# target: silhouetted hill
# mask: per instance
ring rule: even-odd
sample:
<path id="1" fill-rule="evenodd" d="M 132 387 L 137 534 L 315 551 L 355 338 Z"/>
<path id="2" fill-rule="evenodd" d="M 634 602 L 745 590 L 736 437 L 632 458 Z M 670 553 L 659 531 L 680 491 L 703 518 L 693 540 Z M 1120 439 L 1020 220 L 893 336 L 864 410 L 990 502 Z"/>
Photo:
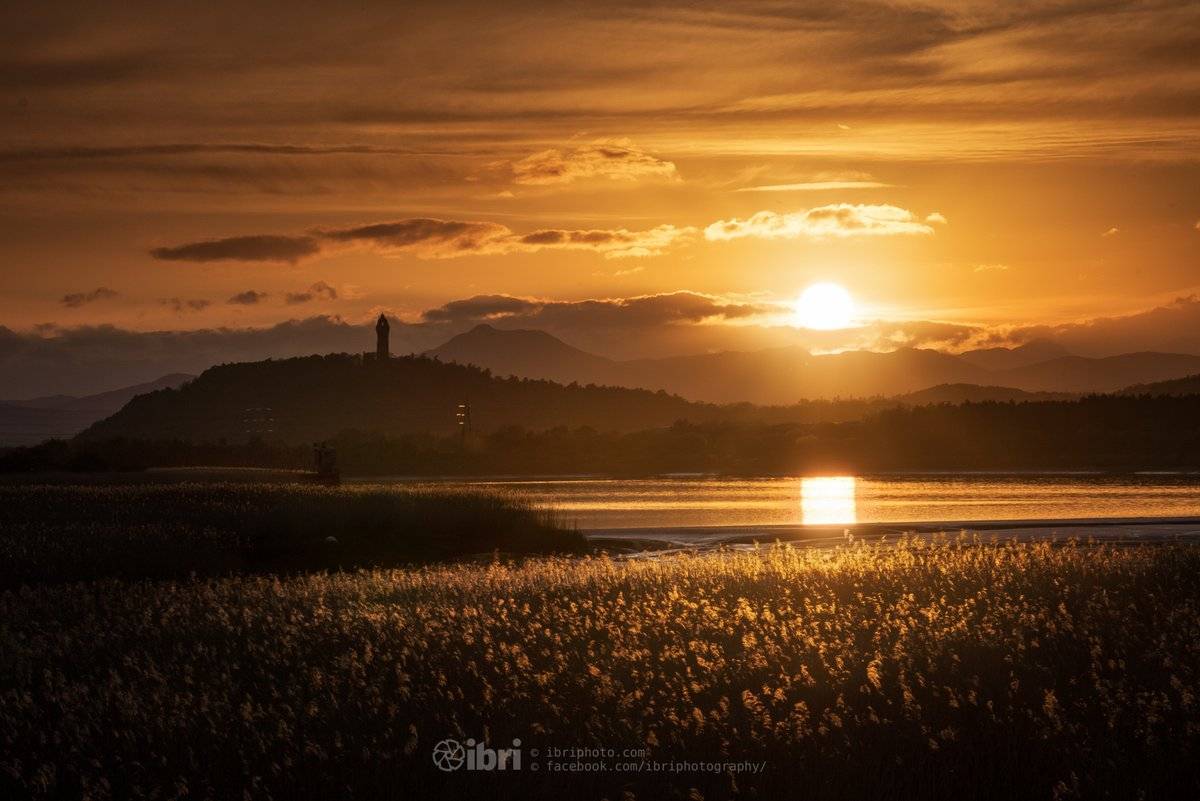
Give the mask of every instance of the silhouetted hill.
<path id="1" fill-rule="evenodd" d="M 173 373 L 152 381 L 86 396 L 54 395 L 22 400 L 6 400 L 0 402 L 30 408 L 65 410 L 106 410 L 110 413 L 119 409 L 135 396 L 165 388 L 177 387 L 197 376 L 181 373 Z"/>
<path id="2" fill-rule="evenodd" d="M 662 393 L 631 389 L 588 386 L 564 386 L 546 381 L 496 377 L 480 368 L 444 363 L 430 358 L 413 356 L 375 362 L 344 354 L 224 365 L 210 369 L 181 388 L 162 390 L 135 398 L 117 414 L 90 427 L 82 438 L 128 437 L 154 439 L 220 440 L 243 441 L 254 437 L 299 442 L 330 438 L 348 429 L 393 434 L 420 432 L 446 434 L 456 431 L 458 404 L 469 400 L 475 431 L 484 432 L 515 425 L 541 429 L 557 426 L 592 426 L 609 430 L 630 430 L 668 425 L 681 417 L 702 421 L 718 413 L 716 409 Z"/>
<path id="3" fill-rule="evenodd" d="M 95 422 L 116 412 L 135 396 L 165 388 L 176 387 L 195 376 L 184 374 L 170 374 L 154 381 L 82 397 L 58 395 L 22 400 L 0 401 L 0 445 L 23 445 L 35 443 L 51 438 L 71 437 Z"/>
<path id="4" fill-rule="evenodd" d="M 1125 354 L 1106 358 L 1090 358 L 1071 356 L 995 373 L 997 383 L 1032 391 L 1113 392 L 1134 384 L 1168 380 L 1200 372 L 1200 356 L 1146 352 Z"/>
<path id="5" fill-rule="evenodd" d="M 1066 347 L 1049 340 L 1035 340 L 1014 348 L 999 347 L 967 351 L 959 354 L 960 358 L 977 366 L 990 370 L 1004 370 L 1018 368 L 1072 355 Z"/>
<path id="6" fill-rule="evenodd" d="M 429 353 L 464 364 L 474 364 L 505 374 L 661 390 L 693 400 L 714 403 L 748 402 L 764 405 L 789 405 L 806 398 L 893 397 L 938 386 L 958 384 L 1064 394 L 1114 391 L 1134 383 L 1178 377 L 1200 371 L 1200 356 L 1156 353 L 1137 353 L 1098 359 L 1064 355 L 1065 349 L 1050 341 L 1035 341 L 1014 349 L 993 348 L 956 355 L 927 349 L 903 348 L 890 352 L 851 351 L 816 356 L 797 346 L 750 352 L 724 352 L 665 358 L 613 361 L 578 349 L 539 331 L 506 331 L 483 325 Z"/>
<path id="7" fill-rule="evenodd" d="M 1120 392 L 1123 395 L 1181 396 L 1194 395 L 1200 395 L 1200 373 L 1176 379 L 1158 382 L 1131 385 Z"/>
<path id="8" fill-rule="evenodd" d="M 837 354 L 813 355 L 800 348 L 781 348 L 748 353 L 731 352 L 665 359 L 623 362 L 625 378 L 621 384 L 663 389 L 689 398 L 714 402 L 746 401 L 765 405 L 793 403 L 803 398 L 860 397 L 890 396 L 943 383 L 981 383 L 987 376 L 986 371 L 964 362 L 955 356 L 934 351 L 908 348 L 886 353 L 851 351 Z"/>
<path id="9" fill-rule="evenodd" d="M 1027 402 L 1068 400 L 1078 397 L 1072 393 L 1030 392 L 1008 387 L 959 384 L 944 384 L 894 397 L 897 402 L 910 405 L 922 405 L 948 403 L 955 404 L 967 402 Z"/>

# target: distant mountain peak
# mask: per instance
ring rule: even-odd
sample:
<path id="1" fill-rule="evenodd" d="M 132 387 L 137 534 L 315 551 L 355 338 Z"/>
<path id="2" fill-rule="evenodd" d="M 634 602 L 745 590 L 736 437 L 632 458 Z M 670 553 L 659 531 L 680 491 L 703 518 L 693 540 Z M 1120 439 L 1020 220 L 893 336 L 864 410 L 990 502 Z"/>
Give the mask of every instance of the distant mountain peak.
<path id="1" fill-rule="evenodd" d="M 501 329 L 487 323 L 481 323 L 467 331 L 456 335 L 440 346 L 429 351 L 425 355 L 443 360 L 485 367 L 500 375 L 511 375 L 560 381 L 567 383 L 574 381 L 582 383 L 609 383 L 614 362 L 570 345 L 546 331 L 535 329 Z"/>
<path id="2" fill-rule="evenodd" d="M 1066 347 L 1049 339 L 1038 338 L 1014 347 L 996 347 L 972 350 L 959 354 L 960 358 L 972 364 L 990 370 L 1003 370 L 1023 367 L 1073 355 Z"/>
<path id="3" fill-rule="evenodd" d="M 558 347 L 596 358 L 600 358 L 572 346 L 548 332 L 538 329 L 506 329 L 498 328 L 488 323 L 481 323 L 468 330 L 451 337 L 446 343 L 429 351 L 430 355 L 461 347 L 464 343 L 479 344 L 501 344 L 524 343 Z"/>
<path id="4" fill-rule="evenodd" d="M 196 377 L 190 374 L 172 373 L 151 381 L 101 393 L 80 397 L 61 394 L 16 401 L 0 401 L 0 445 L 34 444 L 48 438 L 72 436 L 99 420 L 116 412 L 134 397 L 162 389 L 175 389 Z"/>

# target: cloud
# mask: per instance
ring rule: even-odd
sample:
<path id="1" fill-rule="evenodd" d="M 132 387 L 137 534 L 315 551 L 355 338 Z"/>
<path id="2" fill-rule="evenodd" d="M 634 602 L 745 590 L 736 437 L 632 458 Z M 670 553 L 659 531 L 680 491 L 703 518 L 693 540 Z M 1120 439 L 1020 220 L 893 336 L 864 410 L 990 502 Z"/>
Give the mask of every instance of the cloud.
<path id="1" fill-rule="evenodd" d="M 426 310 L 422 315 L 422 319 L 436 322 L 489 319 L 504 316 L 510 316 L 528 312 L 543 305 L 536 301 L 507 295 L 479 295 L 467 299 L 452 301 L 433 309 Z"/>
<path id="2" fill-rule="evenodd" d="M 212 301 L 201 299 L 183 299 L 176 297 L 160 299 L 160 304 L 171 308 L 175 313 L 194 312 L 200 311 L 210 306 Z"/>
<path id="3" fill-rule="evenodd" d="M 207 143 L 178 143 L 143 145 L 45 147 L 41 148 L 21 148 L 0 150 L 0 163 L 51 160 L 82 160 L 127 158 L 147 156 L 172 156 L 217 153 L 227 153 L 253 155 L 320 156 L 331 155 L 419 155 L 419 151 L 409 149 L 377 147 L 365 145 L 313 146 L 304 145 L 226 142 Z"/>
<path id="4" fill-rule="evenodd" d="M 70 293 L 65 295 L 60 299 L 60 303 L 69 308 L 77 308 L 101 300 L 111 299 L 117 297 L 119 293 L 109 288 L 101 286 L 89 292 L 77 293 Z"/>
<path id="5" fill-rule="evenodd" d="M 739 192 L 784 192 L 807 191 L 849 190 L 893 187 L 891 184 L 870 180 L 821 180 L 795 183 L 764 185 L 745 187 L 735 190 Z"/>
<path id="6" fill-rule="evenodd" d="M 252 290 L 246 290 L 230 297 L 225 303 L 235 305 L 254 305 L 259 303 L 268 297 L 268 293 Z"/>
<path id="7" fill-rule="evenodd" d="M 696 292 L 678 291 L 666 293 L 620 298 L 557 301 L 523 298 L 506 295 L 483 295 L 451 302 L 424 312 L 421 319 L 431 322 L 475 322 L 485 320 L 503 320 L 524 325 L 566 329 L 584 327 L 621 327 L 633 329 L 682 323 L 698 323 L 715 320 L 738 320 L 779 312 L 779 307 L 773 304 L 745 303 Z"/>
<path id="8" fill-rule="evenodd" d="M 1108 229 L 1101 234 L 1101 237 L 1108 238 L 1106 237 L 1111 237 L 1120 233 L 1120 229 L 1114 226 Z"/>
<path id="9" fill-rule="evenodd" d="M 298 236 L 262 235 L 212 240 L 154 249 L 150 254 L 159 259 L 206 262 L 220 260 L 294 262 L 305 257 L 322 255 L 337 247 L 365 247 L 387 254 L 407 254 L 426 259 L 441 259 L 477 255 L 501 255 L 556 250 L 592 251 L 608 258 L 651 257 L 692 241 L 699 231 L 695 227 L 664 224 L 646 230 L 544 228 L 521 234 L 503 224 L 489 221 L 462 221 L 431 218 L 409 218 L 342 228 L 320 228 Z M 794 213 L 759 212 L 749 218 L 717 221 L 704 229 L 704 237 L 711 242 L 751 237 L 770 239 L 807 237 L 816 239 L 887 235 L 928 235 L 935 232 L 930 223 L 945 224 L 945 217 L 934 211 L 922 221 L 912 212 L 893 205 L 829 204 Z"/>
<path id="10" fill-rule="evenodd" d="M 297 305 L 307 303 L 317 299 L 334 300 L 338 299 L 338 294 L 335 288 L 322 281 L 312 284 L 307 291 L 298 293 L 287 293 L 285 296 L 285 302 L 289 305 Z"/>
<path id="11" fill-rule="evenodd" d="M 979 264 L 975 266 L 973 271 L 977 273 L 994 272 L 1002 272 L 1010 269 L 1009 265 L 1001 263 L 993 263 L 989 264 Z"/>
<path id="12" fill-rule="evenodd" d="M 601 253 L 607 258 L 644 257 L 660 255 L 674 246 L 692 238 L 695 228 L 661 225 L 651 229 L 640 231 L 631 231 L 627 229 L 596 229 L 578 230 L 544 229 L 516 237 L 515 241 L 509 240 L 504 247 L 509 251 L 536 251 L 544 248 L 578 250 L 591 250 Z"/>
<path id="13" fill-rule="evenodd" d="M 986 331 L 983 327 L 966 324 L 924 320 L 896 321 L 877 320 L 867 325 L 868 341 L 859 345 L 882 350 L 891 347 L 957 348 L 968 344 L 979 338 Z"/>
<path id="14" fill-rule="evenodd" d="M 732 219 L 715 222 L 704 229 L 705 238 L 711 241 L 723 241 L 750 237 L 768 239 L 791 239 L 805 237 L 814 239 L 890 235 L 930 235 L 935 231 L 929 224 L 922 222 L 910 211 L 892 205 L 856 205 L 843 203 L 821 206 L 802 211 L 783 214 L 771 211 L 761 211 L 746 219 Z"/>
<path id="15" fill-rule="evenodd" d="M 380 16 L 369 3 L 342 12 L 334 25 L 319 3 L 280 14 L 274 3 L 243 9 L 240 29 L 214 24 L 215 12 L 207 3 L 88 20 L 86 47 L 77 28 L 90 6 L 69 0 L 64 3 L 26 4 L 27 24 L 0 26 L 5 56 L 0 82 L 16 100 L 30 96 L 22 141 L 71 144 L 70 131 L 84 131 L 96 154 L 65 154 L 70 161 L 87 157 L 97 169 L 87 188 L 142 187 L 151 179 L 176 191 L 220 191 L 221 206 L 238 181 L 308 183 L 343 192 L 339 200 L 351 201 L 387 167 L 410 159 L 362 147 L 323 147 L 333 136 L 374 143 L 384 127 L 420 154 L 410 158 L 418 174 L 455 158 L 465 174 L 495 159 L 511 161 L 580 130 L 595 136 L 629 133 L 646 146 L 684 132 L 688 153 L 774 151 L 787 140 L 815 155 L 918 158 L 1027 159 L 1029 155 L 1143 155 L 1194 163 L 1197 154 L 1196 3 L 1169 2 L 901 3 L 656 2 L 624 5 L 611 13 L 569 4 L 474 4 L 465 17 L 459 4 L 434 4 L 416 18 Z M 176 131 L 187 141 L 126 147 L 131 129 L 150 138 Z M 266 161 L 278 165 L 278 176 L 234 179 L 234 171 L 254 171 Z M 393 178 L 380 197 L 411 190 L 411 183 Z M 734 97 L 748 102 L 736 117 L 724 109 Z M 127 174 L 149 160 L 167 169 Z M 337 171 L 307 176 L 325 162 L 337 162 Z M 549 171 L 548 180 L 562 180 L 571 170 Z M 185 159 L 197 163 L 189 175 L 179 173 Z M 241 144 L 218 141 L 237 130 Z M 345 30 L 353 28 L 354 46 L 346 47 Z M 569 162 L 570 144 L 556 151 Z"/>
<path id="16" fill-rule="evenodd" d="M 511 164 L 513 182 L 524 185 L 546 185 L 567 184 L 575 181 L 595 178 L 623 181 L 635 181 L 641 179 L 676 179 L 678 175 L 674 164 L 651 155 L 635 146 L 627 139 L 602 139 L 569 151 L 550 149 L 535 153 Z"/>
<path id="17" fill-rule="evenodd" d="M 948 222 L 946 217 L 941 212 L 932 212 L 925 217 L 925 223 L 945 225 Z"/>
<path id="18" fill-rule="evenodd" d="M 1142 351 L 1200 354 L 1200 297 L 1192 295 L 1177 298 L 1164 305 L 1131 314 L 1061 324 L 1003 327 L 994 332 L 991 338 L 992 344 L 1019 344 L 1037 339 L 1049 339 L 1061 344 L 1074 353 L 1084 356 L 1105 356 Z"/>
<path id="19" fill-rule="evenodd" d="M 452 258 L 471 255 L 495 255 L 536 252 L 547 249 L 592 251 L 611 258 L 656 256 L 675 246 L 690 240 L 696 233 L 695 228 L 664 225 L 641 231 L 623 229 L 542 229 L 520 234 L 503 224 L 484 221 L 459 221 L 430 218 L 410 218 L 400 220 L 341 228 L 319 229 L 302 236 L 281 236 L 265 235 L 205 241 L 150 251 L 154 258 L 203 262 L 221 260 L 294 262 L 300 258 L 320 255 L 338 247 L 365 247 L 387 254 L 409 254 L 426 259 Z"/>
<path id="20" fill-rule="evenodd" d="M 446 258 L 474 253 L 494 252 L 496 244 L 513 235 L 508 227 L 497 223 L 452 221 L 428 218 L 412 218 L 392 222 L 376 223 L 340 229 L 323 230 L 318 233 L 322 238 L 331 242 L 371 245 L 380 250 L 396 252 L 411 252 L 423 258 Z"/>
<path id="21" fill-rule="evenodd" d="M 154 258 L 168 261 L 209 262 L 217 261 L 278 262 L 294 264 L 301 259 L 315 255 L 320 251 L 320 243 L 312 236 L 253 235 L 203 241 L 172 247 L 160 247 L 149 251 Z"/>

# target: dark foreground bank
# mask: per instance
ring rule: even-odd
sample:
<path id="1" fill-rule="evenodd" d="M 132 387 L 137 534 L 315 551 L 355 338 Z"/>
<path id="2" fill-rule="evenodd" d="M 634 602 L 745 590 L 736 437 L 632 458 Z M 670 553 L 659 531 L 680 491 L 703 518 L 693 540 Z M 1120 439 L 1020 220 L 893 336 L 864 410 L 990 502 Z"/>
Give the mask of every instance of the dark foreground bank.
<path id="1" fill-rule="evenodd" d="M 513 496 L 479 492 L 257 484 L 185 484 L 150 485 L 46 486 L 0 486 L 0 588 L 47 581 L 59 582 L 112 577 L 131 579 L 269 571 L 280 572 L 397 565 L 463 557 L 496 551 L 518 554 L 585 551 L 587 546 L 580 534 L 557 525 L 552 513 Z"/>

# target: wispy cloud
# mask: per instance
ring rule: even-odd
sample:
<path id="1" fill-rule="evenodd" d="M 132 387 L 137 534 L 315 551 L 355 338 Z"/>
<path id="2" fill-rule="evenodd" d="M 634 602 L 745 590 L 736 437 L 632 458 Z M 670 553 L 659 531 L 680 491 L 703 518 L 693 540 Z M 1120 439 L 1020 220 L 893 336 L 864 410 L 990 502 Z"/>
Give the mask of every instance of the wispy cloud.
<path id="1" fill-rule="evenodd" d="M 251 235 L 196 242 L 173 247 L 160 247 L 149 251 L 154 258 L 167 261 L 210 262 L 218 261 L 277 262 L 293 264 L 304 258 L 317 254 L 320 250 L 320 243 L 312 236 L 303 236 Z"/>
<path id="2" fill-rule="evenodd" d="M 749 303 L 691 291 L 680 291 L 623 298 L 592 299 L 573 301 L 558 301 L 502 295 L 483 295 L 451 302 L 424 312 L 422 318 L 428 322 L 469 322 L 483 320 L 505 320 L 524 325 L 547 326 L 553 328 L 573 328 L 583 326 L 642 328 L 648 326 L 701 322 L 707 320 L 736 320 L 778 312 L 780 308 L 773 304 Z"/>
<path id="3" fill-rule="evenodd" d="M 623 181 L 633 181 L 641 179 L 676 179 L 678 175 L 675 165 L 645 152 L 626 139 L 603 139 L 570 150 L 548 149 L 531 155 L 510 164 L 514 183 L 525 185 L 546 185 L 565 184 L 588 179 L 605 179 Z"/>
<path id="4" fill-rule="evenodd" d="M 892 205 L 867 205 L 833 204 L 790 213 L 779 213 L 772 211 L 761 211 L 745 219 L 720 220 L 704 229 L 706 240 L 721 241 L 745 238 L 780 239 L 810 238 L 815 239 L 902 235 L 930 235 L 935 232 L 929 224 L 920 220 L 913 212 Z"/>
<path id="5" fill-rule="evenodd" d="M 301 258 L 319 256 L 337 248 L 364 247 L 389 255 L 410 255 L 427 260 L 470 256 L 518 254 L 550 250 L 590 251 L 611 259 L 657 256 L 693 240 L 700 233 L 696 227 L 665 224 L 641 231 L 622 228 L 592 229 L 542 228 L 521 234 L 498 222 L 446 220 L 433 218 L 410 218 L 341 228 L 315 229 L 299 236 L 262 235 L 210 240 L 151 250 L 151 255 L 158 259 L 203 262 L 222 260 L 296 263 Z M 751 237 L 773 239 L 806 237 L 815 239 L 891 235 L 929 235 L 935 231 L 930 224 L 945 224 L 947 218 L 934 211 L 922 220 L 912 212 L 892 205 L 830 204 L 792 213 L 762 211 L 746 219 L 721 220 L 706 227 L 702 235 L 711 242 Z"/>
<path id="6" fill-rule="evenodd" d="M 315 256 L 339 247 L 365 247 L 387 254 L 408 254 L 427 259 L 440 259 L 476 255 L 495 255 L 536 252 L 547 249 L 591 251 L 612 258 L 656 256 L 696 235 L 695 228 L 661 225 L 648 230 L 610 229 L 539 229 L 526 233 L 519 233 L 500 223 L 481 221 L 459 221 L 428 218 L 410 218 L 401 220 L 342 228 L 322 229 L 298 236 L 262 235 L 213 240 L 153 249 L 150 254 L 157 259 L 203 262 L 222 260 L 294 263 L 302 258 Z"/>
<path id="7" fill-rule="evenodd" d="M 824 180 L 793 183 L 762 185 L 739 188 L 736 192 L 788 192 L 811 191 L 849 190 L 854 190 L 892 187 L 892 184 L 870 180 Z"/>
<path id="8" fill-rule="evenodd" d="M 97 301 L 110 299 L 117 297 L 119 293 L 107 287 L 102 286 L 88 292 L 66 294 L 60 299 L 60 303 L 69 308 L 77 308 Z"/>
<path id="9" fill-rule="evenodd" d="M 197 312 L 203 310 L 211 305 L 211 301 L 203 299 L 182 299 L 178 297 L 160 299 L 160 304 L 168 307 L 178 314 L 188 312 Z"/>
<path id="10" fill-rule="evenodd" d="M 260 303 L 268 297 L 268 293 L 252 290 L 246 290 L 230 297 L 226 302 L 232 305 L 254 305 Z"/>
<path id="11" fill-rule="evenodd" d="M 339 297 L 337 290 L 326 282 L 320 281 L 313 284 L 305 292 L 285 293 L 285 303 L 289 305 L 297 305 L 311 302 L 315 300 L 335 300 Z"/>

